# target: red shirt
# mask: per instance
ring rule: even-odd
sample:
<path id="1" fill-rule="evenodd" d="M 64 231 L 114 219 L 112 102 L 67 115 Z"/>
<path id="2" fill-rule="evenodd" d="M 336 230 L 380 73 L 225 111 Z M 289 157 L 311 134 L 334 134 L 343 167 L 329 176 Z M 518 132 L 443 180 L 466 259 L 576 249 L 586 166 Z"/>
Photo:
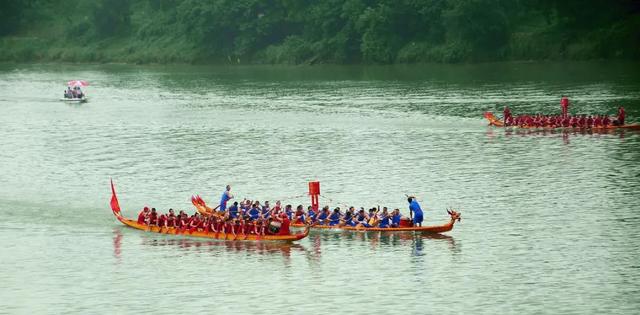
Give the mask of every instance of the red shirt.
<path id="1" fill-rule="evenodd" d="M 158 220 L 158 225 L 160 226 L 164 226 L 167 221 L 166 215 L 162 214 L 162 216 L 161 214 Z"/>
<path id="2" fill-rule="evenodd" d="M 177 216 L 169 214 L 167 220 L 167 226 L 170 227 L 174 227 L 176 224 L 176 217 Z"/>
<path id="3" fill-rule="evenodd" d="M 284 216 L 281 220 L 281 225 L 280 229 L 278 233 L 280 235 L 289 235 L 290 233 L 290 221 L 287 216 Z"/>
<path id="4" fill-rule="evenodd" d="M 149 220 L 150 224 L 155 224 L 157 221 L 157 211 L 156 213 L 152 212 L 150 214 L 150 218 Z"/>
<path id="5" fill-rule="evenodd" d="M 564 97 L 562 97 L 560 103 L 562 108 L 567 108 L 569 106 L 569 102 L 568 98 Z"/>
<path id="6" fill-rule="evenodd" d="M 144 224 L 146 219 L 146 214 L 143 209 L 143 211 L 140 212 L 138 218 L 137 223 L 140 224 Z"/>

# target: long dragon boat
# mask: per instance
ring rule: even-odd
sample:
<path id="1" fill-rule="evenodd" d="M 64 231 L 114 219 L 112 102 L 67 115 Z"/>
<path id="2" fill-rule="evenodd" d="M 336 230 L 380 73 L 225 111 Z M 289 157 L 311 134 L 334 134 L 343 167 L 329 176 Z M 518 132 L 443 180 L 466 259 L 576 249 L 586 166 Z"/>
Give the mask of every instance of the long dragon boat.
<path id="1" fill-rule="evenodd" d="M 461 217 L 459 212 L 452 210 L 447 210 L 447 212 L 450 216 L 450 220 L 444 224 L 427 226 L 412 226 L 411 222 L 408 218 L 404 218 L 401 220 L 400 227 L 386 227 L 388 228 L 358 226 L 340 225 L 328 226 L 330 225 L 311 225 L 311 228 L 316 229 L 331 229 L 338 230 L 361 231 L 374 231 L 397 232 L 410 232 L 433 233 L 441 233 L 448 232 L 452 230 L 456 221 L 460 223 Z M 293 227 L 305 227 L 305 224 L 295 223 L 290 225 Z"/>
<path id="2" fill-rule="evenodd" d="M 140 224 L 135 220 L 125 218 L 122 214 L 113 183 L 111 181 L 112 196 L 110 204 L 112 210 L 117 219 L 125 225 L 133 228 L 149 232 L 174 235 L 181 235 L 213 239 L 239 241 L 275 241 L 290 242 L 300 240 L 308 236 L 310 230 L 307 228 L 301 233 L 282 235 L 275 235 L 237 234 L 218 232 L 203 231 L 175 228 L 177 227 L 167 227 L 149 226 L 144 224 Z"/>
<path id="3" fill-rule="evenodd" d="M 400 223 L 400 227 L 389 227 L 385 228 L 341 225 L 334 225 L 334 226 L 315 224 L 292 223 L 290 226 L 295 228 L 329 229 L 339 230 L 360 231 L 374 231 L 397 232 L 410 232 L 433 233 L 441 233 L 448 232 L 452 230 L 456 221 L 460 222 L 461 218 L 461 214 L 454 210 L 447 210 L 447 212 L 450 216 L 450 220 L 444 224 L 427 226 L 413 226 L 411 220 L 408 218 L 403 218 Z M 199 213 L 205 216 L 213 214 L 215 210 L 207 206 L 200 196 L 192 196 L 191 201 L 194 206 Z"/>
<path id="4" fill-rule="evenodd" d="M 526 129 L 568 129 L 570 130 L 575 129 L 579 130 L 586 129 L 597 131 L 605 131 L 610 130 L 621 129 L 640 130 L 640 124 L 627 124 L 618 126 L 614 125 L 610 125 L 606 126 L 585 128 L 569 127 L 548 127 L 526 126 L 505 126 L 504 121 L 498 118 L 491 112 L 485 112 L 483 116 L 488 121 L 490 126 L 501 127 L 508 127 Z"/>

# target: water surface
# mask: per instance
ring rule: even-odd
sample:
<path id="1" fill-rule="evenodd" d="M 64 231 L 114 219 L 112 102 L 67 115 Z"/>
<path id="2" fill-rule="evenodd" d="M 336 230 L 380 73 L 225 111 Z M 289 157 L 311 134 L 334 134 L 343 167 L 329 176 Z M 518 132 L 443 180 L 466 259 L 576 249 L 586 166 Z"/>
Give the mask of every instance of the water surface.
<path id="1" fill-rule="evenodd" d="M 298 313 L 520 313 L 634 313 L 640 306 L 640 198 L 640 134 L 635 132 L 581 133 L 504 131 L 487 127 L 481 116 L 485 110 L 499 111 L 508 103 L 514 112 L 559 112 L 560 95 L 570 95 L 573 113 L 615 113 L 617 106 L 625 106 L 631 122 L 640 116 L 640 72 L 636 63 L 500 63 L 483 65 L 366 67 L 229 67 L 94 65 L 0 65 L 0 239 L 0 306 L 7 313 L 125 313 L 152 312 Z M 120 226 L 108 208 L 110 178 L 114 178 L 125 215 L 134 216 L 143 205 L 193 211 L 188 198 L 197 192 L 212 203 L 229 183 L 237 196 L 307 204 L 306 181 L 321 180 L 324 204 L 334 205 L 405 207 L 404 193 L 416 194 L 426 209 L 427 223 L 445 223 L 447 206 L 461 209 L 463 221 L 445 236 L 398 235 L 379 233 L 314 232 L 307 239 L 291 245 L 218 242 L 145 233 Z M 66 80 L 90 80 L 89 104 L 71 105 L 59 102 Z"/>

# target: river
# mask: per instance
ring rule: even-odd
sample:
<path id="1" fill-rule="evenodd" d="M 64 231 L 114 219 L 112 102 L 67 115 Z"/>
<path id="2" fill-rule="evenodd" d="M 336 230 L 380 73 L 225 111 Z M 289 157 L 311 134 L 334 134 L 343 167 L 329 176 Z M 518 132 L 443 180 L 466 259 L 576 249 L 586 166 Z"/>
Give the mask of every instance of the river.
<path id="1" fill-rule="evenodd" d="M 615 113 L 617 106 L 625 106 L 629 122 L 640 122 L 640 67 L 633 63 L 502 63 L 471 65 L 361 66 L 153 66 L 34 64 L 0 64 L 0 284 L 0 313 L 174 313 L 179 312 L 317 314 L 345 313 L 454 314 L 630 314 L 640 310 L 640 132 L 580 133 L 508 131 L 487 127 L 481 113 L 509 104 L 514 113 L 558 113 L 561 94 L 570 96 L 572 113 Z M 108 210 L 110 177 L 114 180 L 124 214 L 133 218 L 143 205 L 194 211 L 188 200 L 194 193 L 215 204 L 227 183 L 238 197 L 307 205 L 307 181 L 320 180 L 323 204 L 397 207 L 407 212 L 405 193 L 417 195 L 425 210 L 426 225 L 447 222 L 447 206 L 462 211 L 462 221 L 452 231 L 441 236 L 313 231 L 308 238 L 290 245 L 262 243 L 233 243 L 151 234 L 123 227 Z M 90 102 L 73 106 L 59 101 L 68 79 L 88 79 Z"/>

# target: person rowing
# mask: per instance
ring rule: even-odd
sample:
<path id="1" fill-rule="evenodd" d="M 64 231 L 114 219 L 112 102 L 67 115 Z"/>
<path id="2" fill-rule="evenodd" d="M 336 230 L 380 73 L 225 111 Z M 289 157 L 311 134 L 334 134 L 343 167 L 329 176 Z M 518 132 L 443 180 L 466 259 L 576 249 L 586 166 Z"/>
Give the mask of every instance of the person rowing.
<path id="1" fill-rule="evenodd" d="M 317 223 L 322 225 L 326 225 L 327 224 L 327 220 L 330 214 L 329 208 L 330 207 L 327 206 L 323 207 L 319 214 L 317 218 Z"/>
<path id="2" fill-rule="evenodd" d="M 355 223 L 353 222 L 353 218 L 355 210 L 356 209 L 352 206 L 353 207 L 349 207 L 347 211 L 345 213 L 342 219 L 341 225 L 355 226 Z"/>
<path id="3" fill-rule="evenodd" d="M 370 227 L 370 225 L 368 223 L 368 219 L 369 219 L 366 213 L 365 212 L 364 208 L 361 207 L 357 214 L 355 215 L 354 222 L 356 227 Z"/>
<path id="4" fill-rule="evenodd" d="M 397 228 L 395 227 L 400 227 L 400 224 L 402 217 L 398 208 L 396 208 L 391 214 L 391 227 Z"/>
<path id="5" fill-rule="evenodd" d="M 309 224 L 315 224 L 315 223 L 317 219 L 317 215 L 316 211 L 314 211 L 312 206 L 308 206 L 307 211 L 307 220 Z"/>
<path id="6" fill-rule="evenodd" d="M 328 220 L 329 226 L 334 226 L 340 224 L 340 220 L 342 216 L 339 207 L 336 207 L 333 212 L 329 215 Z"/>
<path id="7" fill-rule="evenodd" d="M 139 214 L 137 221 L 138 224 L 146 224 L 148 217 L 149 213 L 149 209 L 148 207 L 144 207 L 142 211 Z"/>
<path id="8" fill-rule="evenodd" d="M 261 211 L 260 210 L 256 204 L 254 204 L 248 211 L 247 213 L 252 221 L 253 221 L 257 220 L 260 216 L 261 215 Z"/>
<path id="9" fill-rule="evenodd" d="M 414 196 L 409 196 L 407 200 L 409 204 L 410 215 L 413 219 L 413 225 L 416 226 L 422 226 L 423 218 L 423 212 L 419 204 Z"/>
<path id="10" fill-rule="evenodd" d="M 234 202 L 232 206 L 230 206 L 228 210 L 228 214 L 230 218 L 234 219 L 238 217 L 238 202 Z"/>
<path id="11" fill-rule="evenodd" d="M 292 220 L 293 214 L 294 213 L 292 209 L 292 205 L 288 204 L 287 204 L 284 209 L 284 211 L 283 213 L 290 219 L 288 220 Z"/>
<path id="12" fill-rule="evenodd" d="M 169 209 L 169 213 L 167 217 L 167 227 L 168 227 L 172 228 L 176 226 L 177 220 L 176 216 L 173 209 Z"/>
<path id="13" fill-rule="evenodd" d="M 155 208 L 152 208 L 150 213 L 149 215 L 148 224 L 151 225 L 157 225 L 158 215 L 158 214 Z"/>
<path id="14" fill-rule="evenodd" d="M 230 193 L 231 187 L 230 185 L 226 185 L 226 189 L 225 190 L 222 194 L 218 208 L 219 211 L 222 212 L 226 211 L 227 207 L 227 203 L 229 200 L 234 198 L 232 194 Z"/>
<path id="15" fill-rule="evenodd" d="M 294 214 L 294 216 L 292 221 L 295 223 L 300 224 L 304 224 L 306 220 L 304 211 L 302 205 L 298 205 Z M 276 213 L 275 216 L 277 216 L 280 214 Z"/>
<path id="16" fill-rule="evenodd" d="M 391 224 L 390 215 L 388 212 L 388 208 L 387 207 L 383 207 L 382 213 L 379 215 L 378 226 L 378 227 L 383 228 L 388 228 L 390 225 Z"/>
<path id="17" fill-rule="evenodd" d="M 378 208 L 374 207 L 369 210 L 368 219 L 369 217 L 368 223 L 370 227 L 376 227 L 378 224 L 378 218 L 377 214 L 379 211 L 379 205 Z"/>

